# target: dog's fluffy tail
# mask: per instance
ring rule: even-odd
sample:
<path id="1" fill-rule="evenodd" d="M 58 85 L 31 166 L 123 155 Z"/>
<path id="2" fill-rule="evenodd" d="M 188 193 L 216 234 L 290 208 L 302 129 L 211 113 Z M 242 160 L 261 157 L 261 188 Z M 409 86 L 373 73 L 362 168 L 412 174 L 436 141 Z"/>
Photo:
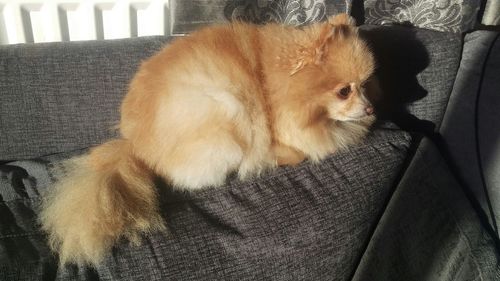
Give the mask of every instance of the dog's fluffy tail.
<path id="1" fill-rule="evenodd" d="M 153 173 L 140 161 L 134 157 L 132 146 L 127 140 L 114 140 L 95 148 L 87 155 L 70 160 L 64 164 L 65 174 L 48 193 L 43 203 L 40 218 L 42 229 L 48 233 L 49 244 L 54 251 L 58 252 L 61 264 L 70 263 L 95 265 L 101 261 L 104 255 L 116 241 L 123 237 L 135 243 L 139 243 L 141 233 L 165 229 L 163 221 L 158 211 L 158 201 L 153 182 Z"/>

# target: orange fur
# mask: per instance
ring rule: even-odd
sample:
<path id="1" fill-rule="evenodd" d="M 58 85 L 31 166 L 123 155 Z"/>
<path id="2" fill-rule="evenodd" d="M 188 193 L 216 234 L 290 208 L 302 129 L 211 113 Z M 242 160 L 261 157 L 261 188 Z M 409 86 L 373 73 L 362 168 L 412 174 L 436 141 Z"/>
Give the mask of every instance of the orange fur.
<path id="1" fill-rule="evenodd" d="M 155 190 L 151 187 L 153 183 L 153 176 L 149 169 L 139 160 L 134 157 L 130 150 L 131 146 L 129 142 L 124 140 L 114 140 L 95 148 L 88 156 L 72 159 L 65 163 L 65 168 L 70 172 L 60 180 L 43 203 L 43 209 L 40 216 L 43 229 L 49 233 L 49 246 L 60 253 L 60 260 L 61 264 L 68 262 L 95 264 L 116 241 L 123 236 L 137 244 L 139 240 L 138 233 L 160 230 L 164 229 L 163 221 L 159 215 L 157 198 Z"/>
<path id="2" fill-rule="evenodd" d="M 69 262 L 97 264 L 117 240 L 123 237 L 136 241 L 142 232 L 164 229 L 153 184 L 153 176 L 160 176 L 177 188 L 190 190 L 223 184 L 228 173 L 236 171 L 242 179 L 274 166 L 296 164 L 307 158 L 316 161 L 361 139 L 373 121 L 370 104 L 364 96 L 364 83 L 372 74 L 374 66 L 373 58 L 365 43 L 359 38 L 353 21 L 348 15 L 340 15 L 302 29 L 274 24 L 256 26 L 239 22 L 206 28 L 175 41 L 150 59 L 144 62 L 132 81 L 121 108 L 120 138 L 98 147 L 69 166 L 71 172 L 59 182 L 44 204 L 41 216 L 42 228 L 48 232 L 52 248 L 60 253 L 62 263 Z"/>

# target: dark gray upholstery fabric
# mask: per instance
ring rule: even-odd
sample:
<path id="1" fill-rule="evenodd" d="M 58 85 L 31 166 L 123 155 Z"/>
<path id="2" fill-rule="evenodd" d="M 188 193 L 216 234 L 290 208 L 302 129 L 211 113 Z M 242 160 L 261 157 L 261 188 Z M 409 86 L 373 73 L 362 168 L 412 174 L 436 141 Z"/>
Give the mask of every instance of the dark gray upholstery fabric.
<path id="1" fill-rule="evenodd" d="M 383 97 L 379 109 L 381 117 L 391 119 L 403 129 L 416 131 L 428 131 L 440 126 L 449 97 L 452 90 L 461 57 L 462 41 L 461 35 L 452 33 L 440 32 L 403 26 L 376 26 L 366 25 L 361 27 L 364 35 L 371 45 L 377 60 L 377 71 L 383 92 Z"/>
<path id="2" fill-rule="evenodd" d="M 435 146 L 429 140 L 424 140 L 395 191 L 379 223 L 352 281 L 393 281 L 424 281 L 445 280 L 466 281 L 475 280 L 500 280 L 500 255 L 494 247 L 491 237 L 480 224 L 478 217 L 468 200 Z"/>
<path id="3" fill-rule="evenodd" d="M 136 70 L 139 62 L 161 48 L 168 39 L 160 37 L 118 40 L 62 43 L 13 45 L 0 46 L 0 160 L 10 160 L 25 159 L 53 153 L 68 151 L 100 143 L 117 134 L 112 128 L 119 122 L 119 106 L 127 88 L 127 84 Z"/>
<path id="4" fill-rule="evenodd" d="M 466 182 L 473 192 L 485 211 L 490 215 L 485 190 L 485 186 L 492 203 L 496 224 L 500 225 L 500 128 L 499 124 L 500 116 L 500 33 L 487 31 L 477 31 L 466 36 L 461 64 L 453 90 L 443 124 L 440 131 L 446 141 L 455 163 Z M 482 177 L 481 170 L 484 176 L 484 187 Z"/>
<path id="5" fill-rule="evenodd" d="M 352 274 L 393 187 L 406 159 L 411 140 L 409 135 L 400 131 L 376 130 L 364 143 L 333 155 L 318 164 L 304 163 L 296 167 L 284 167 L 244 183 L 232 178 L 225 187 L 188 194 L 175 192 L 163 185 L 159 185 L 162 198 L 161 209 L 171 232 L 167 235 L 159 233 L 146 236 L 143 245 L 137 248 L 122 242 L 95 272 L 85 268 L 58 268 L 55 258 L 51 256 L 35 223 L 40 193 L 49 188 L 52 178 L 48 169 L 53 161 L 68 156 L 60 155 L 27 161 L 17 161 L 0 166 L 0 267 L 0 280 L 67 280 L 130 280 L 347 280 Z"/>

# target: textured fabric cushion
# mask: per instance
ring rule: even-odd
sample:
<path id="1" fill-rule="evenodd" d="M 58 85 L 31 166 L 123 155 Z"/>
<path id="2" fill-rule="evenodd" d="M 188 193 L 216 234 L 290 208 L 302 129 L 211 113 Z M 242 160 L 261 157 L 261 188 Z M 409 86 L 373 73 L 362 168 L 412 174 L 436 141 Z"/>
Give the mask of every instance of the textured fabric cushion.
<path id="1" fill-rule="evenodd" d="M 8 46 L 0 46 L 0 161 L 7 160 L 27 159 L 49 154 L 74 150 L 101 143 L 117 134 L 111 128 L 119 122 L 119 106 L 128 84 L 140 61 L 158 50 L 170 38 L 160 37 L 150 37 L 119 40 Z M 459 63 L 461 44 L 460 35 L 394 26 L 363 26 L 376 54 L 384 90 L 389 100 L 383 104 L 393 104 L 394 119 L 398 122 L 409 123 L 406 128 L 415 127 L 414 120 L 406 114 L 407 110 L 419 119 L 428 120 L 431 126 L 439 126 Z"/>
<path id="2" fill-rule="evenodd" d="M 56 259 L 50 255 L 35 222 L 40 193 L 48 188 L 53 179 L 48 169 L 55 160 L 65 156 L 58 155 L 40 159 L 13 162 L 0 166 L 0 280 L 123 280 L 348 280 L 354 271 L 366 244 L 400 173 L 411 142 L 410 136 L 400 131 L 376 130 L 364 143 L 333 155 L 318 164 L 304 163 L 296 167 L 283 167 L 245 183 L 232 178 L 225 187 L 188 194 L 175 192 L 164 186 L 160 186 L 163 215 L 169 227 L 169 234 L 152 234 L 145 237 L 142 246 L 136 247 L 122 242 L 96 271 L 70 266 L 58 269 Z"/>
<path id="3" fill-rule="evenodd" d="M 53 153 L 74 150 L 100 143 L 117 134 L 112 128 L 119 122 L 119 106 L 128 84 L 140 61 L 158 50 L 169 39 L 162 37 L 121 40 L 17 45 L 0 46 L 0 160 L 13 160 L 30 158 Z"/>
<path id="4" fill-rule="evenodd" d="M 404 23 L 409 23 L 417 27 L 431 29 L 440 31 L 460 33 L 468 31 L 472 29 L 476 21 L 477 13 L 480 7 L 481 0 L 449 0 L 445 1 L 425 0 L 365 0 L 364 2 L 366 23 L 371 24 Z"/>
<path id="5" fill-rule="evenodd" d="M 369 42 L 375 54 L 377 61 L 377 73 L 380 79 L 383 95 L 380 112 L 382 118 L 390 118 L 401 127 L 408 130 L 429 130 L 440 126 L 453 86 L 461 57 L 462 39 L 461 34 L 446 33 L 403 26 L 374 26 L 366 25 L 361 27 L 364 35 Z"/>
<path id="6" fill-rule="evenodd" d="M 171 0 L 172 19 L 171 22 L 172 34 L 186 34 L 198 28 L 209 24 L 225 22 L 229 20 L 241 20 L 261 24 L 269 22 L 275 22 L 296 25 L 302 25 L 318 21 L 324 20 L 326 16 L 333 15 L 339 13 L 345 13 L 350 10 L 351 0 L 278 0 L 266 1 L 244 0 Z"/>
<path id="7" fill-rule="evenodd" d="M 468 281 L 473 280 L 500 280 L 500 254 L 496 248 L 492 238 L 483 228 L 477 215 L 437 149 L 430 141 L 424 140 L 396 189 L 369 243 L 366 251 L 352 281 L 381 280 L 429 281 L 442 280 Z"/>
<path id="8" fill-rule="evenodd" d="M 493 207 L 496 223 L 500 226 L 500 132 L 498 122 L 500 118 L 500 97 L 499 93 L 500 85 L 500 32 L 478 31 L 466 36 L 461 64 L 443 123 L 440 131 L 446 141 L 455 163 L 464 179 L 473 192 L 485 211 L 489 214 L 489 210 L 481 173 L 483 173 L 486 187 Z"/>

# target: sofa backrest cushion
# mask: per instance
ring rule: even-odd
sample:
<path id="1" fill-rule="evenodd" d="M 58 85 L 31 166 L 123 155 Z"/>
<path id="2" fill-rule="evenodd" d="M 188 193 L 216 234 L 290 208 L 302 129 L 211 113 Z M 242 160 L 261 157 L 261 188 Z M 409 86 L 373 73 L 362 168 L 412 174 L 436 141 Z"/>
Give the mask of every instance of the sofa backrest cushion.
<path id="1" fill-rule="evenodd" d="M 156 52 L 169 39 L 162 37 L 117 40 L 15 45 L 0 46 L 0 160 L 24 159 L 59 152 L 79 149 L 100 143 L 105 140 L 116 136 L 117 132 L 112 128 L 119 122 L 119 107 L 121 100 L 127 89 L 127 84 L 136 70 L 141 60 Z"/>
<path id="2" fill-rule="evenodd" d="M 26 159 L 54 153 L 71 151 L 99 144 L 118 135 L 113 128 L 119 122 L 119 107 L 129 82 L 141 61 L 159 50 L 169 39 L 165 37 L 150 37 L 105 41 L 77 42 L 6 46 L 0 47 L 0 161 Z M 459 63 L 462 40 L 460 35 L 399 26 L 363 26 L 363 31 L 375 52 L 384 90 L 398 109 L 395 119 L 411 122 L 421 119 L 435 127 L 439 126 L 448 100 Z M 415 130 L 415 124 L 403 124 L 404 129 Z M 408 112 L 414 117 L 410 118 L 400 112 Z"/>
<path id="3" fill-rule="evenodd" d="M 405 26 L 386 26 L 364 25 L 362 31 L 373 51 L 377 61 L 377 72 L 383 93 L 383 97 L 381 106 L 384 110 L 379 110 L 379 117 L 390 119 L 405 130 L 430 132 L 439 128 L 444 114 L 458 69 L 461 57 L 462 41 L 461 35 L 457 33 L 442 32 Z"/>

